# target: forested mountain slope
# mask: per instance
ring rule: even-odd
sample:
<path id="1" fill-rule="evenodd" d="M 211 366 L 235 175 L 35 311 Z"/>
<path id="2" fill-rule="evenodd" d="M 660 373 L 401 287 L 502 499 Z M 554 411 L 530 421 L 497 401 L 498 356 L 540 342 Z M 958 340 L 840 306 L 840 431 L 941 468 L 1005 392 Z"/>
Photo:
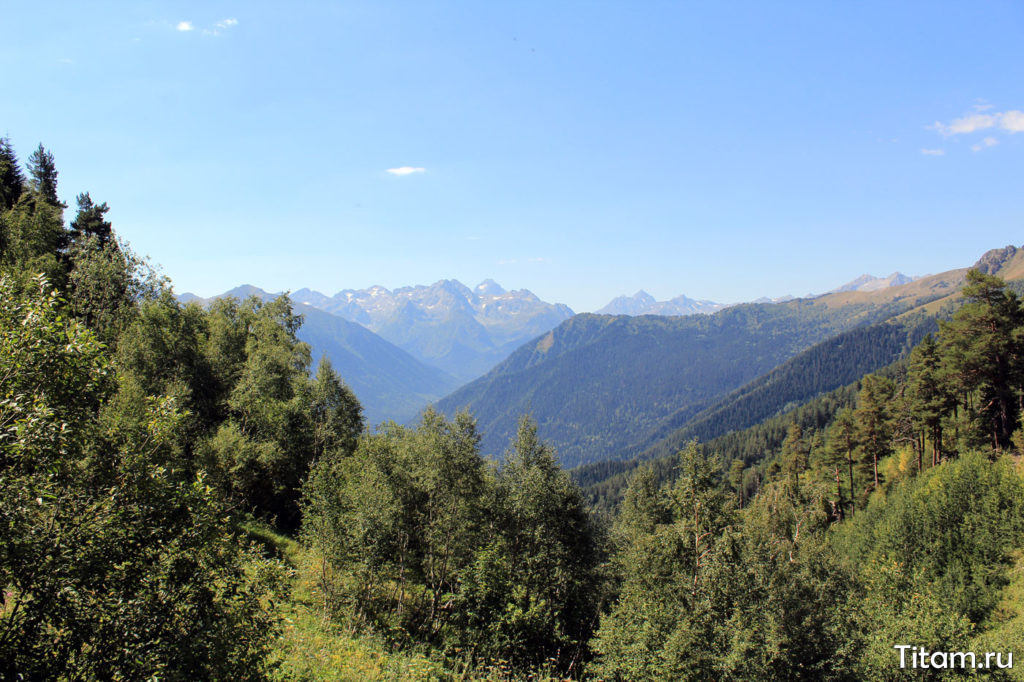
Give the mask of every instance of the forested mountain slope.
<path id="1" fill-rule="evenodd" d="M 629 473 L 650 460 L 659 476 L 667 476 L 678 451 L 695 438 L 709 451 L 718 453 L 726 463 L 738 458 L 749 465 L 779 452 L 789 424 L 796 423 L 806 430 L 825 428 L 839 409 L 853 405 L 861 377 L 873 371 L 891 377 L 906 371 L 906 357 L 925 335 L 938 330 L 937 319 L 948 319 L 964 302 L 959 289 L 879 324 L 852 329 L 821 342 L 727 396 L 713 406 L 684 421 L 683 425 L 666 433 L 657 431 L 624 452 L 630 459 L 589 463 L 574 470 L 573 477 L 586 488 L 592 502 L 607 510 L 621 499 Z M 1024 250 L 1011 246 L 987 252 L 973 267 L 981 272 L 1003 277 L 1011 290 L 1024 290 Z M 926 285 L 929 290 L 944 289 L 942 274 Z M 962 270 L 946 274 L 946 280 L 963 282 Z"/>
<path id="2" fill-rule="evenodd" d="M 868 326 L 855 328 L 822 341 L 726 396 L 712 406 L 695 415 L 672 415 L 644 439 L 623 452 L 626 457 L 636 456 L 641 460 L 673 455 L 692 438 L 705 442 L 732 431 L 746 428 L 821 394 L 853 382 L 863 375 L 886 366 L 905 355 L 927 334 L 937 330 L 935 318 L 917 314 L 906 320 L 894 320 Z"/>
<path id="3" fill-rule="evenodd" d="M 537 421 L 543 437 L 556 445 L 562 464 L 580 464 L 604 459 L 635 443 L 669 415 L 693 416 L 722 396 L 766 372 L 811 345 L 856 324 L 889 316 L 901 308 L 900 304 L 879 307 L 855 304 L 832 308 L 815 300 L 801 300 L 780 304 L 750 304 L 733 307 L 711 316 L 678 317 L 578 315 L 534 342 L 526 345 L 488 374 L 437 403 L 440 410 L 451 413 L 468 408 L 478 420 L 484 436 L 483 451 L 499 455 L 520 414 L 531 413 Z"/>
<path id="4" fill-rule="evenodd" d="M 625 453 L 647 459 L 672 455 L 693 438 L 706 442 L 734 430 L 746 428 L 823 393 L 852 382 L 865 374 L 876 371 L 904 356 L 928 334 L 937 331 L 936 318 L 948 318 L 963 302 L 959 289 L 911 309 L 884 323 L 853 329 L 820 343 L 728 396 L 712 407 L 688 419 L 667 419 L 665 426 L 686 424 L 676 430 L 655 432 Z M 1012 284 L 1024 275 L 1024 251 L 1009 246 L 987 252 L 973 267 L 987 274 L 998 275 Z M 923 283 L 923 291 L 944 291 L 952 281 L 962 283 L 962 270 L 926 278 L 932 281 Z M 886 288 L 880 299 L 901 300 L 920 295 L 911 282 L 905 293 Z M 897 294 L 900 298 L 888 297 L 889 292 Z"/>
<path id="5" fill-rule="evenodd" d="M 422 363 L 405 351 L 363 327 L 303 304 L 297 304 L 294 309 L 303 316 L 304 321 L 297 333 L 299 339 L 311 345 L 314 363 L 324 354 L 352 389 L 363 405 L 368 424 L 376 424 L 387 419 L 403 422 L 413 418 L 424 405 L 458 385 L 458 380 L 439 369 Z"/>
<path id="6" fill-rule="evenodd" d="M 557 447 L 561 462 L 569 467 L 640 451 L 695 418 L 709 418 L 720 400 L 803 351 L 844 331 L 878 324 L 926 305 L 925 313 L 938 312 L 945 298 L 957 292 L 963 283 L 967 268 L 918 279 L 905 285 L 873 291 L 850 291 L 774 304 L 744 304 L 707 316 L 677 317 L 579 315 L 522 348 L 489 373 L 438 402 L 437 407 L 448 414 L 468 408 L 480 422 L 484 452 L 499 455 L 520 414 L 529 413 L 537 420 L 541 435 Z M 787 399 L 778 382 L 768 378 L 761 390 L 776 393 L 771 411 L 752 411 L 745 419 L 736 416 L 751 407 L 757 396 L 737 397 L 730 428 L 743 428 L 777 411 L 789 401 L 799 401 L 848 382 L 864 371 L 890 363 L 907 344 L 907 333 L 881 327 L 871 332 L 860 332 L 845 341 L 872 349 L 866 358 L 854 351 L 837 365 L 828 346 L 809 356 L 793 371 L 819 373 L 810 383 L 801 378 Z M 985 255 L 1008 273 L 1024 258 L 1019 251 L 1010 247 Z"/>

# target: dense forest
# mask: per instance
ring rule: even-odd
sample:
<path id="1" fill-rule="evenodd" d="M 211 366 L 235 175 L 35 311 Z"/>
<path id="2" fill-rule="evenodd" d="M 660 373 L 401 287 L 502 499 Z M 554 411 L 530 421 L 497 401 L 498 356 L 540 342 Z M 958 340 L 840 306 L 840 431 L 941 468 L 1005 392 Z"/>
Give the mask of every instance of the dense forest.
<path id="1" fill-rule="evenodd" d="M 1024 485 L 1021 411 L 1024 398 L 1024 307 L 1014 290 L 997 277 L 972 269 L 963 290 L 964 304 L 922 338 L 925 327 L 866 329 L 847 341 L 875 347 L 870 363 L 897 362 L 737 432 L 726 423 L 706 445 L 692 440 L 670 457 L 619 472 L 618 491 L 596 496 L 598 514 L 529 417 L 522 415 L 500 461 L 482 455 L 481 434 L 472 416 L 425 411 L 415 426 L 365 424 L 361 404 L 328 362 L 312 363 L 310 349 L 295 336 L 303 321 L 287 297 L 218 300 L 205 307 L 177 302 L 168 283 L 118 239 L 103 204 L 82 193 L 67 225 L 53 156 L 40 145 L 22 167 L 9 140 L 0 140 L 0 679 L 400 679 L 807 680 L 917 679 L 946 674 L 933 656 L 931 670 L 900 668 L 899 644 L 941 652 L 1000 652 L 991 675 L 1012 675 L 1005 656 L 1024 645 Z M 845 381 L 856 364 L 831 365 L 823 350 L 799 367 Z"/>

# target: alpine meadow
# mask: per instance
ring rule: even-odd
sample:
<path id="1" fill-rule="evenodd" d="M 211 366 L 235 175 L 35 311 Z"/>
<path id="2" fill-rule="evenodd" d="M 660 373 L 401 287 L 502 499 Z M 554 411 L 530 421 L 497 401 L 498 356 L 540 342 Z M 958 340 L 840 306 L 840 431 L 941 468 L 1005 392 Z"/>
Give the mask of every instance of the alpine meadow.
<path id="1" fill-rule="evenodd" d="M 969 678 L 1024 681 L 1024 252 L 1019 181 L 1024 128 L 1023 12 L 1017 4 L 623 4 L 310 1 L 291 5 L 174 3 L 12 6 L 0 50 L 0 505 L 0 680 L 874 681 Z"/>

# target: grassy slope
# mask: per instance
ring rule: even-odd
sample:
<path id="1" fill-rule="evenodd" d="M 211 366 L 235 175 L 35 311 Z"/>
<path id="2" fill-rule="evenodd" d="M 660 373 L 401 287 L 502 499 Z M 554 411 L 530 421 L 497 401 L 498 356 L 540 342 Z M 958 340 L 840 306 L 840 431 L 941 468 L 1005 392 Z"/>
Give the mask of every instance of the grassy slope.
<path id="1" fill-rule="evenodd" d="M 251 538 L 282 558 L 293 572 L 290 594 L 276 605 L 283 624 L 283 630 L 275 648 L 274 659 L 279 665 L 278 677 L 282 680 L 330 680 L 360 682 L 374 680 L 437 680 L 454 678 L 456 674 L 422 654 L 390 651 L 385 644 L 371 637 L 355 635 L 329 621 L 318 605 L 322 603 L 317 584 L 317 558 L 299 543 L 292 539 L 273 532 L 262 526 L 254 525 L 247 528 Z"/>

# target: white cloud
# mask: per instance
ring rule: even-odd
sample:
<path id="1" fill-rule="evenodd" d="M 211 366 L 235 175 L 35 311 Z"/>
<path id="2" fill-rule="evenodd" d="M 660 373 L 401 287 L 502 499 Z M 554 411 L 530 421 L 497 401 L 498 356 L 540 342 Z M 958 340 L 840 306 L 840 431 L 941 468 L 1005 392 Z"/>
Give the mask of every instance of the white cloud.
<path id="1" fill-rule="evenodd" d="M 403 167 L 391 168 L 386 170 L 387 173 L 398 176 L 404 176 L 419 173 L 424 173 L 426 169 L 422 167 L 418 167 L 402 166 Z"/>
<path id="2" fill-rule="evenodd" d="M 990 136 L 985 138 L 980 142 L 976 144 L 972 145 L 971 149 L 976 152 L 980 151 L 985 148 L 995 146 L 999 144 L 999 139 Z"/>
<path id="3" fill-rule="evenodd" d="M 936 130 L 941 134 L 948 137 L 953 135 L 970 133 L 993 127 L 997 124 L 997 119 L 998 115 L 980 114 L 971 114 L 954 120 L 948 124 L 944 124 L 936 122 L 928 128 Z"/>
<path id="4" fill-rule="evenodd" d="M 935 131 L 946 137 L 957 135 L 974 133 L 983 130 L 998 128 L 1011 133 L 1024 132 L 1024 111 L 1018 110 L 1010 110 L 1002 112 L 982 113 L 972 113 L 946 123 L 936 122 L 927 128 Z M 990 104 L 975 104 L 974 109 L 978 112 L 991 108 Z M 980 147 L 993 146 L 992 144 L 982 143 Z"/>
<path id="5" fill-rule="evenodd" d="M 941 149 L 928 149 L 924 148 L 920 150 L 922 155 L 931 156 L 941 156 L 945 155 L 945 151 Z"/>
<path id="6" fill-rule="evenodd" d="M 1020 132 L 1024 132 L 1024 111 L 1017 110 L 1005 111 L 1000 116 L 1000 125 L 1003 129 L 1012 133 Z"/>
<path id="7" fill-rule="evenodd" d="M 210 27 L 201 29 L 202 36 L 215 37 L 220 36 L 222 31 L 233 28 L 238 25 L 238 20 L 234 18 L 227 18 L 217 22 Z M 177 31 L 192 31 L 196 29 L 195 25 L 190 21 L 181 21 L 176 26 Z"/>

